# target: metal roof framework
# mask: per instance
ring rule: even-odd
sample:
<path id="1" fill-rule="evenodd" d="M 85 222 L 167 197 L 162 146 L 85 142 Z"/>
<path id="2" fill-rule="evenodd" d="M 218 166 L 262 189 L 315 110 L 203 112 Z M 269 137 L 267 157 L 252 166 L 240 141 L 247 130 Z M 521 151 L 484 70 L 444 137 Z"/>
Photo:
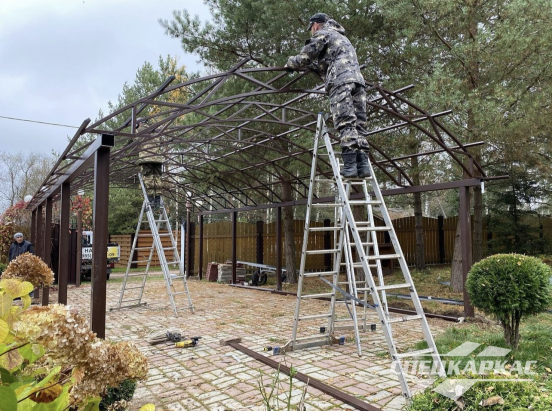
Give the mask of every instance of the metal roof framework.
<path id="1" fill-rule="evenodd" d="M 114 145 L 111 149 L 109 183 L 124 187 L 138 187 L 136 177 L 140 169 L 138 158 L 163 156 L 165 175 L 170 185 L 167 196 L 180 203 L 188 204 L 193 212 L 204 214 L 237 209 L 245 210 L 283 202 L 281 182 L 289 182 L 294 192 L 293 197 L 301 202 L 306 196 L 312 153 L 312 144 L 318 111 L 327 104 L 320 78 L 309 71 L 289 73 L 283 68 L 267 68 L 251 67 L 247 58 L 226 72 L 195 78 L 173 86 L 174 78 L 170 78 L 156 91 L 94 122 L 85 120 L 29 204 L 33 210 L 49 198 L 57 202 L 62 183 L 70 177 L 72 192 L 93 186 L 94 171 L 87 154 L 97 135 L 110 134 L 114 136 Z M 410 162 L 413 157 L 436 158 L 465 179 L 486 179 L 486 174 L 470 153 L 469 147 L 483 143 L 464 144 L 438 119 L 451 111 L 429 113 L 406 98 L 405 94 L 412 86 L 396 90 L 388 90 L 377 84 L 367 83 L 370 156 L 382 182 L 396 194 L 412 192 L 415 187 L 411 173 Z M 408 154 L 389 147 L 389 139 L 404 137 L 415 132 L 423 152 Z M 459 182 L 438 180 L 444 176 L 437 174 L 432 178 L 424 178 L 430 189 L 456 188 Z M 320 173 L 328 175 L 331 171 L 328 162 L 319 161 Z M 146 127 L 135 128 L 139 117 L 147 121 Z M 337 133 L 330 126 L 330 136 L 338 143 Z"/>

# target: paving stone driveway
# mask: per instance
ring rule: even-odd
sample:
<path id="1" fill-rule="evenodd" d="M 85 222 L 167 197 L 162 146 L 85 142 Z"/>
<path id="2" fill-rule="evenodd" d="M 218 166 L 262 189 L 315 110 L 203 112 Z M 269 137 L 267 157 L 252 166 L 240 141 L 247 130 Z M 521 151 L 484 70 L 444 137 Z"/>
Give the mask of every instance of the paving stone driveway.
<path id="1" fill-rule="evenodd" d="M 144 307 L 107 312 L 106 338 L 112 341 L 132 341 L 148 356 L 150 369 L 147 381 L 139 383 L 130 410 L 138 410 L 142 404 L 154 403 L 157 410 L 266 410 L 260 386 L 268 392 L 278 376 L 275 370 L 228 346 L 220 346 L 219 340 L 230 337 L 241 337 L 243 345 L 252 350 L 270 355 L 262 349 L 267 346 L 284 345 L 291 337 L 295 297 L 262 292 L 213 283 L 202 282 L 192 279 L 188 283 L 196 310 L 194 314 L 184 312 L 176 318 L 169 305 L 164 282 L 160 280 L 148 280 L 143 300 L 149 304 Z M 400 410 L 405 405 L 397 378 L 389 373 L 391 364 L 381 330 L 361 334 L 363 356 L 359 357 L 351 336 L 347 336 L 347 344 L 313 348 L 271 358 L 385 410 Z M 290 386 L 288 376 L 279 374 L 279 387 L 272 396 L 273 410 L 285 410 L 289 400 L 294 410 L 301 400 L 305 384 L 295 380 Z M 201 336 L 199 344 L 192 348 L 175 348 L 173 344 L 148 345 L 147 338 L 150 333 L 162 332 L 170 328 L 181 329 L 186 337 Z M 309 386 L 304 401 L 307 410 L 336 410 L 353 408 Z M 68 289 L 68 304 L 79 309 L 82 315 L 89 315 L 91 286 L 86 282 L 82 287 Z M 421 334 L 410 331 L 411 323 L 394 325 L 397 347 L 406 349 L 421 338 Z M 114 307 L 118 300 L 121 283 L 108 282 L 107 307 Z M 329 310 L 327 301 L 306 301 L 306 312 L 319 313 Z M 413 391 L 425 388 L 431 381 L 412 376 L 410 386 Z M 452 324 L 439 320 L 429 320 L 434 335 Z M 51 292 L 51 302 L 57 302 L 57 292 Z M 376 322 L 377 318 L 373 313 L 368 321 Z"/>

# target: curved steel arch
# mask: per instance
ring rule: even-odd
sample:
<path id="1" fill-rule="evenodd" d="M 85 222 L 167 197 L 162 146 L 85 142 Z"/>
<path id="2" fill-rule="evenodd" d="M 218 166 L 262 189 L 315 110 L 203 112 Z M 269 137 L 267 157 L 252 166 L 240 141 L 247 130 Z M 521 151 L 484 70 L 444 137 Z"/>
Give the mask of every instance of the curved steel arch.
<path id="1" fill-rule="evenodd" d="M 308 174 L 302 170 L 309 167 L 312 156 L 312 139 L 321 102 L 326 108 L 327 102 L 319 96 L 324 93 L 318 77 L 311 72 L 287 73 L 284 68 L 270 68 L 248 67 L 248 59 L 241 61 L 229 71 L 197 78 L 171 86 L 174 77 L 168 79 L 158 90 L 127 105 L 91 124 L 85 121 L 29 205 L 31 209 L 45 200 L 44 196 L 81 157 L 91 143 L 91 133 L 106 133 L 115 135 L 115 147 L 111 150 L 110 179 L 121 186 L 133 185 L 133 176 L 138 172 L 137 155 L 154 142 L 162 149 L 161 153 L 170 167 L 168 175 L 183 188 L 171 191 L 171 197 L 180 202 L 191 202 L 198 209 L 221 209 L 228 196 L 241 196 L 237 203 L 262 201 L 282 197 L 274 178 L 290 183 L 298 199 L 303 197 L 301 189 L 308 186 Z M 368 104 L 370 111 L 371 158 L 376 169 L 393 185 L 400 187 L 414 186 L 408 168 L 401 163 L 415 156 L 447 155 L 447 160 L 467 177 L 485 177 L 484 171 L 457 137 L 437 119 L 450 112 L 428 113 L 402 95 L 413 86 L 390 91 L 377 84 L 367 84 Z M 400 135 L 404 130 L 414 130 L 427 148 L 426 152 L 395 156 L 374 140 L 374 136 Z M 212 190 L 197 184 L 221 167 L 227 168 L 227 174 L 217 175 Z M 75 189 L 91 185 L 93 172 L 88 170 L 71 183 Z M 148 119 L 150 124 L 136 132 L 135 127 L 138 116 Z M 320 161 L 320 173 L 330 173 L 329 163 Z M 186 97 L 185 101 L 175 100 L 175 94 Z M 330 128 L 332 138 L 338 143 L 338 139 Z M 112 121 L 120 125 L 111 128 Z"/>

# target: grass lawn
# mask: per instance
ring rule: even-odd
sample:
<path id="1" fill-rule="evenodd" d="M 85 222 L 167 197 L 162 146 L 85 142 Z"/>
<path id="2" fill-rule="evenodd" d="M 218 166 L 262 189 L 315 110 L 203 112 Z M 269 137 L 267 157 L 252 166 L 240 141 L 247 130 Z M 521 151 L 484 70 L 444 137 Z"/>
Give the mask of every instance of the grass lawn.
<path id="1" fill-rule="evenodd" d="M 440 282 L 450 281 L 451 265 L 441 265 L 437 266 L 430 266 L 427 270 L 421 271 L 412 270 L 411 273 L 418 295 L 460 300 L 464 300 L 462 293 L 456 293 L 452 292 L 449 286 L 440 284 Z M 455 316 L 463 316 L 463 306 L 454 305 L 439 303 L 432 301 L 421 301 L 425 311 L 432 313 Z M 303 292 L 306 293 L 323 293 L 329 290 L 328 286 L 316 278 L 305 278 Z M 402 273 L 398 267 L 390 274 L 384 276 L 384 281 L 386 285 L 395 284 L 405 282 Z M 408 300 L 392 297 L 388 297 L 389 306 L 395 308 L 414 309 L 413 304 Z M 282 291 L 297 293 L 297 285 L 284 283 L 282 286 Z M 265 287 L 273 290 L 276 284 L 276 280 L 274 276 L 270 276 Z M 407 290 L 396 290 L 395 294 L 408 294 Z M 345 275 L 342 274 L 340 280 L 345 282 Z"/>
<path id="2" fill-rule="evenodd" d="M 479 382 L 466 392 L 459 402 L 453 401 L 429 389 L 414 398 L 411 410 L 479 410 L 552 410 L 552 314 L 541 314 L 522 321 L 520 329 L 521 338 L 519 348 L 511 351 L 504 357 L 479 357 L 479 353 L 489 346 L 508 348 L 505 344 L 501 327 L 491 322 L 484 324 L 464 324 L 449 328 L 444 334 L 437 336 L 435 340 L 440 354 L 446 353 L 467 341 L 482 344 L 467 357 L 444 357 L 443 360 L 459 362 L 459 371 L 474 369 L 467 366 L 469 360 L 475 363 L 475 369 L 480 370 L 481 361 L 506 362 L 505 372 L 486 376 L 467 373 L 456 378 L 475 378 L 510 379 L 514 378 L 531 379 L 531 382 L 485 381 Z M 516 361 L 525 368 L 528 361 L 536 361 L 530 366 L 535 375 L 519 375 L 516 371 Z M 504 404 L 486 407 L 480 406 L 481 402 L 497 396 L 503 400 Z M 425 342 L 416 345 L 413 349 L 427 348 Z M 449 373 L 450 379 L 455 377 Z M 443 381 L 439 380 L 435 386 Z"/>

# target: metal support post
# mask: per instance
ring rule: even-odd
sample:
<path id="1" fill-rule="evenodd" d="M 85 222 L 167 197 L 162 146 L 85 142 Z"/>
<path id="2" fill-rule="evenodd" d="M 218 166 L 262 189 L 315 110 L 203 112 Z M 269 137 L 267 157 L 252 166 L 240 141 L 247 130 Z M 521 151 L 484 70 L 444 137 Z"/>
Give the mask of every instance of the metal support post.
<path id="1" fill-rule="evenodd" d="M 69 274 L 70 252 L 70 237 L 69 233 L 70 211 L 70 183 L 66 182 L 61 185 L 61 199 L 60 222 L 59 245 L 58 293 L 58 303 L 67 305 L 67 289 Z"/>
<path id="2" fill-rule="evenodd" d="M 46 200 L 45 214 L 44 229 L 44 256 L 43 260 L 48 267 L 51 267 L 51 257 L 52 239 L 51 241 L 52 233 L 52 198 L 48 197 Z M 46 307 L 49 303 L 49 286 L 45 286 L 47 287 L 43 287 L 42 298 L 42 305 Z"/>
<path id="3" fill-rule="evenodd" d="M 231 216 L 232 222 L 232 284 L 237 284 L 237 272 L 236 268 L 237 262 L 237 212 L 232 212 Z"/>
<path id="4" fill-rule="evenodd" d="M 474 308 L 471 304 L 468 292 L 467 293 L 466 282 L 467 276 L 472 264 L 472 255 L 470 207 L 470 200 L 469 187 L 459 187 L 460 195 L 460 223 L 461 237 L 462 259 L 463 287 L 464 309 L 464 313 L 466 317 L 474 317 Z"/>
<path id="5" fill-rule="evenodd" d="M 107 257 L 106 253 L 108 241 L 108 210 L 109 188 L 109 170 L 110 148 L 103 147 L 98 149 L 95 155 L 94 174 L 94 187 L 93 228 L 94 236 L 92 253 L 91 298 L 91 330 L 96 333 L 98 338 L 105 339 L 106 295 L 107 267 Z"/>
<path id="6" fill-rule="evenodd" d="M 276 277 L 277 281 L 276 288 L 277 292 L 282 290 L 282 229 L 281 224 L 282 208 L 278 206 L 277 210 L 276 225 Z"/>
<path id="7" fill-rule="evenodd" d="M 199 274 L 199 280 L 202 280 L 203 268 L 203 247 L 204 235 L 203 231 L 204 217 L 203 215 L 199 215 L 199 268 L 198 266 Z"/>

